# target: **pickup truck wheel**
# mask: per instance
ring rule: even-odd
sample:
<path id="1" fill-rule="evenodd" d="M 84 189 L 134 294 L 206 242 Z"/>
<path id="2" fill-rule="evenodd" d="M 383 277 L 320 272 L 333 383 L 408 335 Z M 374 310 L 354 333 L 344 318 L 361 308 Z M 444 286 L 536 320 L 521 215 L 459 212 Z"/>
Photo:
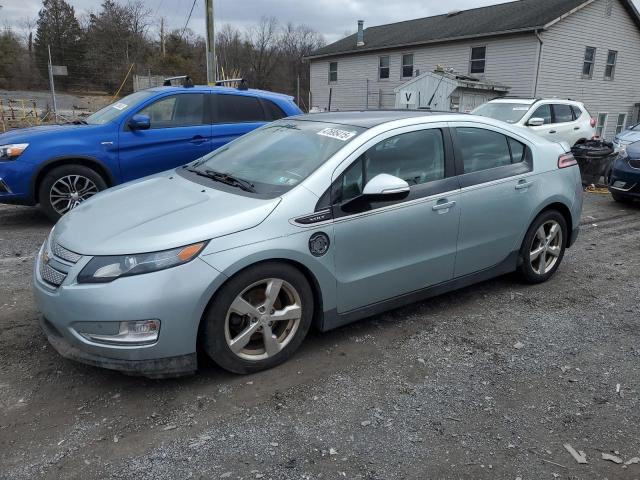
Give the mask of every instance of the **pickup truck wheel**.
<path id="1" fill-rule="evenodd" d="M 47 173 L 40 183 L 39 188 L 39 200 L 41 208 L 50 219 L 55 222 L 63 215 L 97 193 L 107 188 L 107 184 L 100 174 L 88 167 L 81 165 L 65 165 L 55 168 Z"/>

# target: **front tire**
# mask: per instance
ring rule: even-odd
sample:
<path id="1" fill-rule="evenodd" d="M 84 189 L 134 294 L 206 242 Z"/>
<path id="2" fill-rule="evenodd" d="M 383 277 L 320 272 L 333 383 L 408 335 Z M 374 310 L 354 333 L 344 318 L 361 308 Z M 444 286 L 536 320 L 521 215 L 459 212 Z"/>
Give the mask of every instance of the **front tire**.
<path id="1" fill-rule="evenodd" d="M 38 193 L 39 202 L 42 209 L 49 219 L 55 222 L 63 215 L 77 206 L 92 196 L 108 187 L 102 176 L 92 169 L 82 165 L 72 164 L 58 167 L 47 173 L 40 183 Z"/>
<path id="2" fill-rule="evenodd" d="M 246 374 L 271 368 L 287 360 L 300 346 L 311 326 L 314 308 L 313 293 L 306 278 L 299 270 L 285 263 L 269 262 L 250 267 L 230 279 L 216 294 L 203 320 L 202 341 L 204 350 L 219 366 L 233 373 Z"/>
<path id="3" fill-rule="evenodd" d="M 562 214 L 555 210 L 550 210 L 540 214 L 531 225 L 525 236 L 520 252 L 521 264 L 519 268 L 519 275 L 528 283 L 535 284 L 545 282 L 555 273 L 563 258 L 568 238 L 568 234 L 566 222 Z"/>

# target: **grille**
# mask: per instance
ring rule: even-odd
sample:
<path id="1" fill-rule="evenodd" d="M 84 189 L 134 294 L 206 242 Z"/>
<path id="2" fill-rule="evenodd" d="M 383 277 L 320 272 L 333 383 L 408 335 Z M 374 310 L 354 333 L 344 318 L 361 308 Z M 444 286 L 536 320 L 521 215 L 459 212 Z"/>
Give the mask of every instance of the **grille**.
<path id="1" fill-rule="evenodd" d="M 40 261 L 40 274 L 43 280 L 52 285 L 56 286 L 60 286 L 66 277 L 66 274 L 62 273 L 55 269 L 50 266 L 43 261 Z"/>
<path id="2" fill-rule="evenodd" d="M 55 256 L 72 263 L 77 263 L 83 256 L 73 252 L 66 249 L 55 242 L 52 242 L 52 252 Z"/>

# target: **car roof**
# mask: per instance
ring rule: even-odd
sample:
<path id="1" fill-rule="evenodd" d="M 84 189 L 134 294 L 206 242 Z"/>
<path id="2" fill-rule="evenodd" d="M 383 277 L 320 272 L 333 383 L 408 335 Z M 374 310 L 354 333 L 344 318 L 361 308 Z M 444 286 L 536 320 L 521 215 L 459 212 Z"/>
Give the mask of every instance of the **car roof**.
<path id="1" fill-rule="evenodd" d="M 489 101 L 491 103 L 512 103 L 532 105 L 539 102 L 553 103 L 573 105 L 582 105 L 582 103 L 578 101 L 569 99 L 551 98 L 525 98 L 509 97 L 507 98 L 496 98 Z"/>
<path id="2" fill-rule="evenodd" d="M 167 91 L 183 92 L 187 91 L 192 92 L 211 92 L 242 95 L 248 93 L 253 95 L 288 100 L 294 98 L 286 94 L 256 89 L 248 89 L 242 90 L 237 88 L 220 86 L 194 85 L 193 87 L 177 86 L 162 86 L 150 88 L 149 90 L 157 92 L 169 92 Z"/>
<path id="3" fill-rule="evenodd" d="M 441 112 L 408 110 L 371 110 L 367 111 L 352 111 L 315 113 L 300 115 L 293 117 L 297 120 L 322 122 L 353 126 L 365 128 L 370 128 L 393 121 L 411 118 L 429 117 L 433 117 L 456 114 L 453 112 Z"/>

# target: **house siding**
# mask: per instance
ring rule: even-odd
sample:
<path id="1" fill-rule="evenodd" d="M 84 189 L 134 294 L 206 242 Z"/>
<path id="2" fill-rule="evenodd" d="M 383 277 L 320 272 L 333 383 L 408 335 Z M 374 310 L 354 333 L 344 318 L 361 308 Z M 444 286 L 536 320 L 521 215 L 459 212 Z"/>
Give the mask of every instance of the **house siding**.
<path id="1" fill-rule="evenodd" d="M 401 58 L 404 53 L 414 53 L 414 70 L 418 70 L 422 73 L 433 70 L 439 64 L 463 74 L 468 74 L 471 46 L 487 46 L 484 79 L 511 87 L 510 95 L 532 96 L 539 48 L 539 42 L 533 34 L 516 35 L 452 42 L 417 47 L 330 57 L 311 60 L 311 105 L 327 109 L 329 100 L 329 89 L 332 89 L 331 110 L 341 110 L 394 108 L 395 102 L 394 88 L 406 82 L 408 78 L 401 78 Z M 381 55 L 390 55 L 390 79 L 378 80 L 378 60 Z M 338 61 L 338 81 L 329 83 L 328 77 L 329 62 Z"/>
<path id="2" fill-rule="evenodd" d="M 583 102 L 593 117 L 605 112 L 609 114 L 603 137 L 610 139 L 614 137 L 618 113 L 627 113 L 627 122 L 630 122 L 635 103 L 640 102 L 640 89 L 638 81 L 640 77 L 640 31 L 628 12 L 618 0 L 612 2 L 611 16 L 605 16 L 607 0 L 597 0 L 555 24 L 540 35 L 544 43 L 542 52 L 537 92 L 537 96 L 550 97 L 571 98 Z M 585 50 L 587 46 L 596 47 L 596 55 L 592 79 L 582 79 L 582 69 Z M 608 50 L 616 50 L 618 54 L 613 80 L 605 80 L 604 76 Z"/>

